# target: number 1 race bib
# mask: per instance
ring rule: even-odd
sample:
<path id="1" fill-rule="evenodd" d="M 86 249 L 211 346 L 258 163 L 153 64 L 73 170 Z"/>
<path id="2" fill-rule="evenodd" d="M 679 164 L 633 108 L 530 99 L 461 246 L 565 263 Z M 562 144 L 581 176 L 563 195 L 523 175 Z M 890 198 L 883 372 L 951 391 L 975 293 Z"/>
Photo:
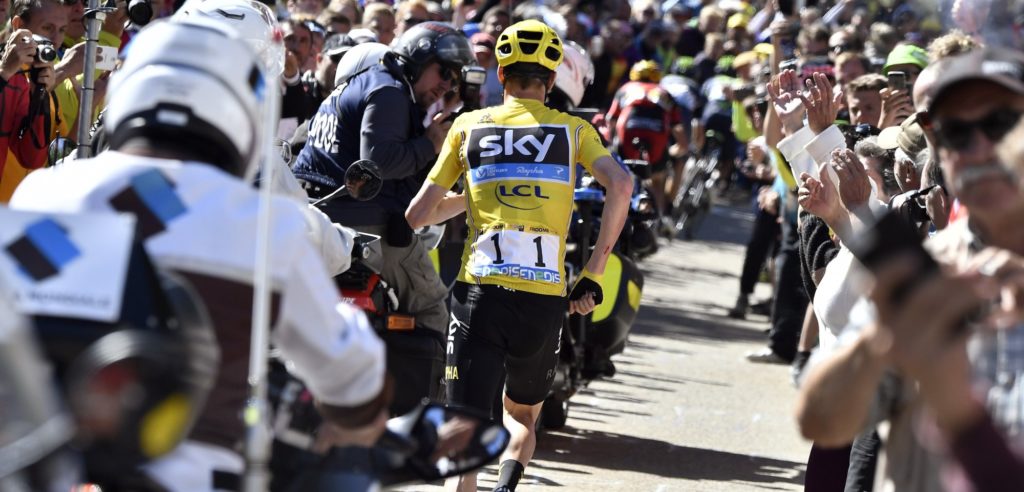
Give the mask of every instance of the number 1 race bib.
<path id="1" fill-rule="evenodd" d="M 559 265 L 562 260 L 559 254 L 560 241 L 557 236 L 550 234 L 506 229 L 488 231 L 480 235 L 475 243 L 467 265 L 467 270 L 471 275 L 479 277 L 500 276 L 553 284 L 559 284 L 561 280 Z"/>

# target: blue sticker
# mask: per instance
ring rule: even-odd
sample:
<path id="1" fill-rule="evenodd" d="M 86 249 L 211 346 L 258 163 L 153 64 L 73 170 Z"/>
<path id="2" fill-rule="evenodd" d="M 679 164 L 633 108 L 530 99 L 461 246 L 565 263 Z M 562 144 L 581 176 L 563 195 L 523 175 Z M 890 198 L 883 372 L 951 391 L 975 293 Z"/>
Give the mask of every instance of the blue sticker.
<path id="1" fill-rule="evenodd" d="M 182 201 L 178 196 L 170 182 L 158 170 L 150 170 L 132 178 L 131 183 L 137 195 L 157 218 L 165 224 L 185 213 L 187 209 Z"/>
<path id="2" fill-rule="evenodd" d="M 54 267 L 59 270 L 81 254 L 80 250 L 73 244 L 64 229 L 56 222 L 51 219 L 44 219 L 33 224 L 26 229 L 25 234 Z"/>

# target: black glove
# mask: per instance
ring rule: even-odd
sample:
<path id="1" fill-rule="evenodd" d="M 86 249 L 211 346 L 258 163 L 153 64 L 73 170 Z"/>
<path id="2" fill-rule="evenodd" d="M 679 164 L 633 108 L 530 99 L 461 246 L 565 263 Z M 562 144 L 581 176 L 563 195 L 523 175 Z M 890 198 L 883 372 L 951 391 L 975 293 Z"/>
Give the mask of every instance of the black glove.
<path id="1" fill-rule="evenodd" d="M 577 280 L 569 294 L 569 300 L 572 301 L 578 300 L 583 297 L 588 293 L 593 293 L 593 298 L 596 305 L 600 305 L 603 300 L 603 291 L 601 286 L 595 278 L 597 276 L 584 269 L 583 273 Z"/>

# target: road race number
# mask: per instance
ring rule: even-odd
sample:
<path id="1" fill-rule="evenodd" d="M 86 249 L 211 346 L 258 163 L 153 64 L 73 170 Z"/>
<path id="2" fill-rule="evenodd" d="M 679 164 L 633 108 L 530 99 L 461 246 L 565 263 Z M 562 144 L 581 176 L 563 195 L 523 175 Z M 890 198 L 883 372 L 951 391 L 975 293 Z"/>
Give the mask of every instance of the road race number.
<path id="1" fill-rule="evenodd" d="M 503 276 L 556 284 L 561 282 L 559 266 L 563 259 L 559 256 L 559 240 L 555 235 L 513 230 L 500 230 L 485 232 L 477 239 L 468 263 L 468 269 L 471 274 L 478 277 L 491 276 Z"/>

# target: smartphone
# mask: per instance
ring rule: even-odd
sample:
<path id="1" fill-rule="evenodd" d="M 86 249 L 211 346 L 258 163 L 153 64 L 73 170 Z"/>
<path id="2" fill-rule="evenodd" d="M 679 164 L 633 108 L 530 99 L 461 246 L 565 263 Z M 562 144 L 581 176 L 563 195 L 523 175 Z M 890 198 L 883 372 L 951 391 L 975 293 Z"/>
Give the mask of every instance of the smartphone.
<path id="1" fill-rule="evenodd" d="M 96 69 L 104 71 L 112 71 L 116 66 L 118 58 L 118 48 L 107 46 L 97 46 L 97 54 Z"/>
<path id="2" fill-rule="evenodd" d="M 907 77 L 905 72 L 899 71 L 891 71 L 887 73 L 888 81 L 888 87 L 893 90 L 905 90 L 907 85 Z"/>
<path id="3" fill-rule="evenodd" d="M 917 265 L 916 274 L 905 281 L 893 290 L 892 301 L 896 304 L 901 304 L 919 283 L 940 272 L 939 265 L 923 247 L 922 239 L 915 226 L 896 213 L 888 212 L 872 228 L 849 244 L 850 250 L 859 261 L 873 273 L 877 274 L 882 266 L 898 256 L 906 256 Z"/>

